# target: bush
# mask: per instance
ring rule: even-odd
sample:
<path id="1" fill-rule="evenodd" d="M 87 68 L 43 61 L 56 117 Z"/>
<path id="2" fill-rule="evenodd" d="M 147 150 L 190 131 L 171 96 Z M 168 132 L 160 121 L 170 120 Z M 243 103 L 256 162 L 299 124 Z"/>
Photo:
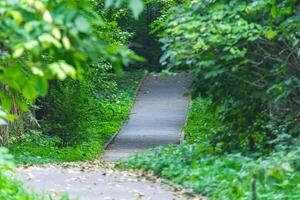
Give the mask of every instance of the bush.
<path id="1" fill-rule="evenodd" d="M 220 108 L 214 108 L 212 101 L 210 99 L 196 98 L 191 103 L 188 115 L 188 122 L 183 128 L 185 135 L 185 139 L 190 143 L 196 143 L 202 146 L 203 151 L 212 153 L 221 152 L 221 148 L 213 141 L 215 141 L 214 137 L 218 134 L 222 133 L 226 131 L 226 127 L 221 123 L 220 114 Z"/>
<path id="2" fill-rule="evenodd" d="M 50 90 L 49 96 L 43 99 L 42 108 L 43 118 L 42 122 L 43 132 L 51 136 L 56 136 L 60 137 L 62 141 L 61 146 L 73 146 L 84 140 L 89 140 L 91 135 L 93 135 L 97 131 L 103 134 L 107 133 L 106 137 L 110 136 L 112 132 L 116 132 L 117 129 L 108 130 L 106 125 L 114 127 L 111 123 L 115 123 L 119 124 L 126 117 L 132 102 L 133 90 L 137 85 L 137 80 L 142 74 L 138 73 L 131 77 L 127 74 L 125 79 L 133 78 L 135 82 L 127 83 L 125 82 L 123 86 L 120 79 L 118 83 L 118 78 L 112 74 L 91 70 L 87 75 L 85 79 L 79 82 L 71 80 L 63 82 L 59 82 L 52 88 Z M 103 126 L 103 130 L 97 130 L 95 129 Z"/>
<path id="3" fill-rule="evenodd" d="M 247 151 L 243 153 L 236 151 L 232 153 L 224 153 L 222 145 L 226 145 L 226 141 L 216 146 L 214 136 L 219 133 L 226 133 L 227 128 L 220 118 L 220 108 L 214 108 L 212 101 L 208 99 L 197 98 L 192 101 L 189 111 L 187 123 L 184 128 L 186 135 L 186 141 L 178 146 L 159 147 L 131 157 L 126 161 L 118 163 L 118 167 L 125 168 L 141 169 L 145 171 L 150 170 L 156 175 L 170 180 L 187 188 L 191 188 L 194 192 L 203 194 L 211 199 L 251 199 L 254 192 L 257 196 L 257 199 L 268 200 L 280 199 L 295 200 L 300 198 L 300 161 L 300 154 L 299 142 L 292 145 L 281 144 L 269 154 L 265 152 L 258 151 L 254 153 Z M 255 184 L 255 189 L 252 184 Z"/>
<path id="4" fill-rule="evenodd" d="M 80 132 L 80 122 L 81 116 L 83 112 L 80 107 L 86 103 L 84 95 L 89 95 L 81 92 L 80 84 L 76 81 L 69 80 L 64 82 L 58 82 L 55 86 L 51 88 L 48 95 L 43 102 L 42 109 L 43 114 L 44 112 L 43 120 L 41 123 L 43 130 L 46 133 L 53 136 L 58 136 L 61 140 L 61 146 L 68 146 L 73 144 L 80 140 L 83 136 Z"/>
<path id="5" fill-rule="evenodd" d="M 285 0 L 281 1 L 257 0 L 253 1 L 233 0 L 218 1 L 204 0 L 186 1 L 178 6 L 174 7 L 155 24 L 161 31 L 160 40 L 163 44 L 164 53 L 160 62 L 172 70 L 187 70 L 193 72 L 194 76 L 193 90 L 194 96 L 200 96 L 210 98 L 214 107 L 219 109 L 219 120 L 226 125 L 226 131 L 215 133 L 214 142 L 222 144 L 223 151 L 242 150 L 258 150 L 271 151 L 276 144 L 283 142 L 291 144 L 291 138 L 299 136 L 300 122 L 299 84 L 300 80 L 299 66 L 300 60 L 299 47 L 299 12 L 300 6 L 299 1 Z"/>
<path id="6" fill-rule="evenodd" d="M 165 148 L 161 147 L 155 149 L 132 157 L 128 160 L 119 164 L 119 167 L 126 168 L 141 169 L 145 171 L 150 170 L 156 175 L 169 179 L 177 184 L 181 184 L 188 188 L 192 188 L 195 192 L 203 194 L 211 199 L 251 199 L 254 192 L 257 196 L 257 199 L 266 200 L 284 199 L 291 200 L 295 200 L 300 198 L 300 148 L 298 147 L 289 152 L 279 151 L 268 156 L 258 157 L 254 155 L 245 156 L 241 154 L 215 155 L 204 153 L 202 147 L 195 144 L 190 144 L 184 143 L 176 147 L 170 146 Z M 253 184 L 257 185 L 254 190 Z"/>
<path id="7" fill-rule="evenodd" d="M 42 101 L 41 108 L 36 116 L 44 116 L 41 123 L 42 130 L 29 132 L 8 147 L 15 157 L 17 163 L 36 163 L 63 162 L 85 160 L 90 160 L 96 158 L 100 154 L 109 138 L 118 131 L 121 125 L 128 115 L 131 109 L 136 88 L 144 72 L 135 72 L 127 73 L 121 77 L 107 73 L 96 76 L 96 73 L 82 81 L 79 86 L 75 81 L 71 80 L 57 83 L 57 86 L 50 89 L 50 93 L 48 97 Z"/>

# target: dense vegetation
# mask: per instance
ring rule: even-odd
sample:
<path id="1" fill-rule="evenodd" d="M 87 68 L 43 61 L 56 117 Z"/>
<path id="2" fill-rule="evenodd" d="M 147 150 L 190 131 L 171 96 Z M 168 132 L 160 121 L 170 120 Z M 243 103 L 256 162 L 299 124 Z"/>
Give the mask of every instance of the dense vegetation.
<path id="1" fill-rule="evenodd" d="M 56 81 L 53 79 L 63 80 L 69 77 L 79 80 L 83 78 L 83 72 L 91 70 L 105 71 L 114 69 L 117 73 L 121 73 L 120 64 L 129 64 L 130 58 L 141 59 L 125 46 L 128 36 L 115 24 L 106 19 L 103 13 L 104 5 L 102 1 L 93 2 L 85 1 L 69 1 L 65 0 L 57 1 L 29 1 L 1 1 L 1 13 L 0 17 L 1 21 L 0 27 L 1 31 L 0 37 L 1 45 L 1 87 L 3 88 L 1 92 L 1 124 L 7 124 L 6 120 L 11 120 L 16 117 L 7 113 L 14 113 L 20 115 L 20 112 L 28 111 L 31 105 L 38 96 L 45 96 L 49 87 L 48 80 L 53 80 L 49 86 L 56 85 Z M 2 144 L 7 145 L 8 141 L 8 131 L 3 130 L 2 139 Z M 130 5 L 141 1 L 135 1 L 129 5 L 136 15 L 141 8 Z M 113 29 L 114 38 L 110 29 Z M 118 11 L 114 14 L 118 16 Z"/>
<path id="2" fill-rule="evenodd" d="M 8 147 L 18 163 L 34 163 L 71 161 L 92 159 L 98 156 L 111 135 L 117 131 L 129 112 L 135 91 L 143 72 L 136 72 L 126 73 L 123 77 L 122 65 L 129 65 L 133 60 L 140 61 L 144 60 L 127 47 L 128 40 L 133 34 L 121 29 L 117 22 L 118 18 L 123 16 L 137 18 L 143 7 L 143 2 L 139 0 L 129 0 L 125 2 L 120 0 L 112 1 L 93 1 L 85 0 L 81 1 L 65 0 L 2 0 L 0 4 L 0 133 L 0 144 Z M 15 180 L 9 172 L 12 171 L 12 160 L 5 149 L 1 149 L 0 158 L 0 199 L 44 199 L 44 197 L 25 191 L 21 183 Z"/>
<path id="3" fill-rule="evenodd" d="M 300 6 L 299 1 L 292 0 L 278 1 L 269 0 L 261 1 L 241 1 L 237 0 L 221 1 L 200 0 L 186 3 L 174 8 L 163 18 L 160 25 L 163 30 L 160 37 L 163 44 L 164 54 L 161 61 L 171 68 L 181 69 L 185 68 L 193 72 L 195 76 L 193 87 L 194 94 L 212 98 L 212 108 L 220 111 L 220 120 L 226 125 L 226 129 L 214 134 L 211 143 L 215 146 L 221 146 L 223 151 L 242 150 L 270 150 L 277 144 L 282 142 L 289 143 L 299 135 L 300 126 L 299 119 L 300 104 L 299 99 L 300 95 L 299 84 L 300 71 L 299 48 L 299 12 Z"/>
<path id="4" fill-rule="evenodd" d="M 299 142 L 287 150 L 280 146 L 277 150 L 267 155 L 256 152 L 244 154 L 238 152 L 234 153 L 222 154 L 210 144 L 210 140 L 216 132 L 223 130 L 225 125 L 216 119 L 220 116 L 209 109 L 209 105 L 213 102 L 200 98 L 196 98 L 192 103 L 188 118 L 188 122 L 184 129 L 186 133 L 186 141 L 178 146 L 159 147 L 144 153 L 132 157 L 125 162 L 119 163 L 119 167 L 124 168 L 142 169 L 146 171 L 150 170 L 156 175 L 170 180 L 187 188 L 191 188 L 194 192 L 207 196 L 211 199 L 256 199 L 282 199 L 295 200 L 300 198 L 299 181 L 300 181 Z"/>
<path id="5" fill-rule="evenodd" d="M 144 2 L 145 4 L 144 9 L 140 16 L 137 20 L 129 17 L 123 17 L 118 20 L 121 27 L 128 32 L 133 33 L 132 37 L 129 41 L 129 47 L 135 52 L 139 55 L 144 56 L 145 60 L 143 67 L 150 71 L 154 71 L 159 72 L 164 68 L 160 65 L 159 60 L 162 55 L 161 44 L 159 43 L 157 34 L 152 33 L 152 27 L 155 23 L 157 19 L 159 19 L 161 15 L 165 14 L 168 9 L 175 5 L 177 5 L 176 0 L 145 0 Z M 132 68 L 138 68 L 141 66 L 137 64 L 134 64 L 129 67 Z"/>
<path id="6" fill-rule="evenodd" d="M 121 77 L 112 74 L 113 69 L 118 75 L 122 73 L 121 64 L 128 65 L 132 59 L 142 60 L 130 50 L 126 46 L 131 34 L 121 29 L 115 21 L 121 16 L 132 17 L 128 9 L 122 10 L 105 10 L 119 2 L 105 3 L 101 1 L 90 2 L 62 1 L 1 1 L 1 22 L 0 26 L 2 30 L 0 37 L 1 45 L 1 72 L 0 77 L 2 90 L 0 95 L 1 101 L 1 140 L 3 145 L 8 146 L 15 155 L 18 162 L 68 161 L 93 158 L 99 154 L 105 143 L 112 134 L 116 132 L 130 110 L 135 88 L 143 72 L 133 72 Z M 141 11 L 143 4 L 138 7 L 132 5 L 141 1 L 131 1 L 129 5 L 135 17 Z M 52 149 L 52 154 L 47 153 Z"/>
<path id="7" fill-rule="evenodd" d="M 193 100 L 190 108 L 188 122 L 184 129 L 186 136 L 186 142 L 176 147 L 157 148 L 151 151 L 135 156 L 120 164 L 120 167 L 150 170 L 156 174 L 192 189 L 213 199 L 300 199 L 299 191 L 300 171 L 299 163 L 300 97 L 300 17 L 300 5 L 298 0 L 255 0 L 251 1 L 231 0 L 216 1 L 212 0 L 197 0 L 195 1 L 181 1 L 155 22 L 154 27 L 158 34 L 163 47 L 163 55 L 160 61 L 171 71 L 188 71 L 194 75 L 191 93 Z"/>
<path id="8" fill-rule="evenodd" d="M 300 165 L 299 161 L 300 109 L 300 2 L 296 0 L 192 0 L 96 0 L 1 0 L 0 5 L 0 137 L 2 145 L 8 147 L 18 163 L 35 163 L 76 161 L 96 158 L 102 150 L 105 143 L 118 129 L 129 113 L 135 90 L 144 72 L 130 70 L 141 66 L 133 61 L 144 61 L 134 51 L 146 58 L 145 68 L 155 71 L 163 69 L 167 72 L 187 72 L 192 74 L 193 82 L 190 93 L 192 98 L 187 125 L 183 128 L 186 134 L 186 141 L 178 146 L 160 147 L 148 152 L 134 156 L 119 166 L 152 171 L 156 174 L 192 189 L 213 199 L 300 199 Z M 6 149 L 0 149 L 0 199 L 38 199 L 43 197 L 25 191 L 20 183 L 10 175 L 14 165 Z M 160 57 L 161 66 L 157 66 Z"/>
<path id="9" fill-rule="evenodd" d="M 81 83 L 70 80 L 64 82 L 60 82 L 55 88 L 51 88 L 48 96 L 44 99 L 40 99 L 41 105 L 37 114 L 44 116 L 39 123 L 41 127 L 33 129 L 16 138 L 9 147 L 10 151 L 15 157 L 16 163 L 37 163 L 74 161 L 94 159 L 100 155 L 106 143 L 113 134 L 117 132 L 130 111 L 135 93 L 136 88 L 144 72 L 130 72 L 121 77 L 117 77 L 112 74 L 101 74 L 93 79 L 85 79 Z"/>

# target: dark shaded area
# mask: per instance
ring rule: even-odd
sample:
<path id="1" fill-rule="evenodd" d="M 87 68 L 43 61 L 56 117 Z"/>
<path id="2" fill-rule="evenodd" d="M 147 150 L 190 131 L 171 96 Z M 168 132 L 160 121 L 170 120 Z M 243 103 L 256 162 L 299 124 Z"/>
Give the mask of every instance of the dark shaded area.
<path id="1" fill-rule="evenodd" d="M 162 70 L 162 66 L 160 65 L 159 60 L 162 54 L 161 45 L 158 40 L 157 36 L 150 34 L 151 29 L 151 25 L 154 21 L 160 17 L 163 7 L 159 4 L 151 3 L 145 4 L 145 8 L 138 20 L 131 17 L 127 18 L 122 18 L 119 23 L 123 30 L 134 33 L 133 37 L 129 43 L 129 47 L 133 50 L 139 55 L 144 57 L 147 60 L 143 63 L 136 63 L 130 66 L 132 68 L 145 68 L 150 71 L 154 71 L 158 72 Z"/>

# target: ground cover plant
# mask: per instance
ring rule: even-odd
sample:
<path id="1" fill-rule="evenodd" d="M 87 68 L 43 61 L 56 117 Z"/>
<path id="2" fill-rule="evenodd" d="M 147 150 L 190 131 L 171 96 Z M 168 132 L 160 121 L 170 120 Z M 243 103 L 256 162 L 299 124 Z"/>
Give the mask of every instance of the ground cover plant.
<path id="1" fill-rule="evenodd" d="M 94 159 L 100 155 L 106 143 L 110 137 L 118 131 L 122 124 L 129 114 L 137 87 L 144 73 L 141 71 L 128 73 L 121 77 L 111 74 L 102 75 L 91 81 L 87 79 L 80 86 L 73 81 L 69 82 L 63 82 L 57 87 L 50 89 L 49 95 L 50 97 L 43 101 L 40 112 L 43 112 L 43 118 L 40 123 L 42 128 L 39 130 L 34 130 L 24 135 L 9 146 L 10 151 L 15 157 L 16 163 L 41 163 L 74 161 Z"/>
<path id="2" fill-rule="evenodd" d="M 183 185 L 207 196 L 211 199 L 299 199 L 299 136 L 300 124 L 299 120 L 300 76 L 299 70 L 300 58 L 300 34 L 299 1 L 293 0 L 276 1 L 272 0 L 255 0 L 251 1 L 231 0 L 218 1 L 212 0 L 197 0 L 195 1 L 180 1 L 154 23 L 154 30 L 159 35 L 162 45 L 163 55 L 160 61 L 170 71 L 186 71 L 193 74 L 193 81 L 191 93 L 192 101 L 187 125 L 183 128 L 186 134 L 185 143 L 175 147 L 157 148 L 151 151 L 135 156 L 124 162 L 120 163 L 120 167 L 149 170 L 158 175 Z"/>
<path id="3" fill-rule="evenodd" d="M 159 147 L 144 153 L 133 156 L 126 161 L 116 164 L 122 169 L 127 169 L 129 168 L 147 171 L 151 171 L 156 175 L 191 189 L 196 193 L 199 193 L 211 199 L 282 199 L 295 200 L 300 198 L 299 182 L 300 180 L 299 144 L 297 143 L 293 146 L 278 146 L 276 150 L 272 153 L 267 155 L 260 152 L 244 153 L 239 152 L 224 154 L 222 153 L 222 148 L 217 149 L 209 143 L 210 139 L 216 131 L 224 130 L 224 125 L 217 121 L 218 113 L 212 111 L 209 107 L 211 100 L 199 98 L 193 101 L 189 113 L 188 122 L 184 129 L 186 133 L 186 141 L 178 146 Z"/>
<path id="4" fill-rule="evenodd" d="M 284 199 L 291 200 L 295 200 L 300 198 L 299 186 L 300 177 L 299 148 L 289 152 L 281 151 L 265 156 L 257 157 L 257 155 L 243 155 L 238 153 L 234 153 L 223 155 L 215 155 L 204 152 L 200 145 L 183 143 L 176 147 L 171 146 L 163 148 L 156 148 L 148 152 L 134 156 L 119 166 L 126 168 L 141 169 L 146 171 L 150 170 L 156 175 L 182 185 L 187 188 L 191 188 L 194 192 L 199 193 L 211 199 L 254 199 L 271 200 L 275 199 L 280 200 Z"/>
<path id="5" fill-rule="evenodd" d="M 272 0 L 254 1 L 226 0 L 224 1 L 199 0 L 195 1 L 187 1 L 174 8 L 157 23 L 158 29 L 162 30 L 160 35 L 163 46 L 164 54 L 161 59 L 161 63 L 174 70 L 186 70 L 194 73 L 193 96 L 211 97 L 213 106 L 222 115 L 220 119 L 226 126 L 226 131 L 216 132 L 211 142 L 217 145 L 221 145 L 224 152 L 238 149 L 242 151 L 265 150 L 271 150 L 277 144 L 283 142 L 289 142 L 299 135 L 300 126 L 299 119 L 299 82 L 300 78 L 299 63 L 299 1 L 292 0 L 276 1 Z"/>

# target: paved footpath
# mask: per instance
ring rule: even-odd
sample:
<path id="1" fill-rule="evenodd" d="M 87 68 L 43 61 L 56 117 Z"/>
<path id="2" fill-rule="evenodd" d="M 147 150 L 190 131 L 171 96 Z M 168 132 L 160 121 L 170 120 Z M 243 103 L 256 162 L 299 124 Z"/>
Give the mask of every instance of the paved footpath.
<path id="1" fill-rule="evenodd" d="M 189 99 L 183 94 L 187 91 L 188 83 L 188 77 L 182 73 L 181 75 L 165 77 L 156 77 L 151 75 L 147 77 L 142 84 L 134 106 L 128 122 L 124 126 L 119 134 L 103 156 L 104 160 L 115 160 L 125 158 L 132 154 L 143 151 L 156 146 L 169 144 L 170 143 L 177 143 L 180 141 L 181 133 L 181 128 L 185 122 Z"/>
<path id="2" fill-rule="evenodd" d="M 71 197 L 75 197 L 81 200 L 176 200 L 187 199 L 178 192 L 173 192 L 172 189 L 159 182 L 159 179 L 147 180 L 137 173 L 123 172 L 116 171 L 111 167 L 105 167 L 95 161 L 94 162 L 70 163 L 55 165 L 44 165 L 18 168 L 17 175 L 29 188 L 33 188 L 35 191 L 49 193 L 57 200 L 65 192 L 69 193 Z M 137 99 L 129 119 L 104 155 L 104 160 L 109 161 L 124 158 L 131 154 L 142 151 L 155 146 L 179 142 L 181 133 L 181 127 L 185 121 L 188 104 L 188 98 L 183 95 L 188 85 L 188 79 L 185 75 L 181 75 L 174 77 L 155 77 L 149 74 L 144 81 L 138 94 Z"/>
<path id="3" fill-rule="evenodd" d="M 86 200 L 183 200 L 188 199 L 182 195 L 182 191 L 174 191 L 174 189 L 162 183 L 158 180 L 154 178 L 151 180 L 146 179 L 141 175 L 135 172 L 117 171 L 110 167 L 104 167 L 95 163 L 72 163 L 56 165 L 44 165 L 18 168 L 17 173 L 17 177 L 25 182 L 26 187 L 37 192 L 48 194 L 54 199 L 60 199 L 66 191 L 71 199 Z"/>

